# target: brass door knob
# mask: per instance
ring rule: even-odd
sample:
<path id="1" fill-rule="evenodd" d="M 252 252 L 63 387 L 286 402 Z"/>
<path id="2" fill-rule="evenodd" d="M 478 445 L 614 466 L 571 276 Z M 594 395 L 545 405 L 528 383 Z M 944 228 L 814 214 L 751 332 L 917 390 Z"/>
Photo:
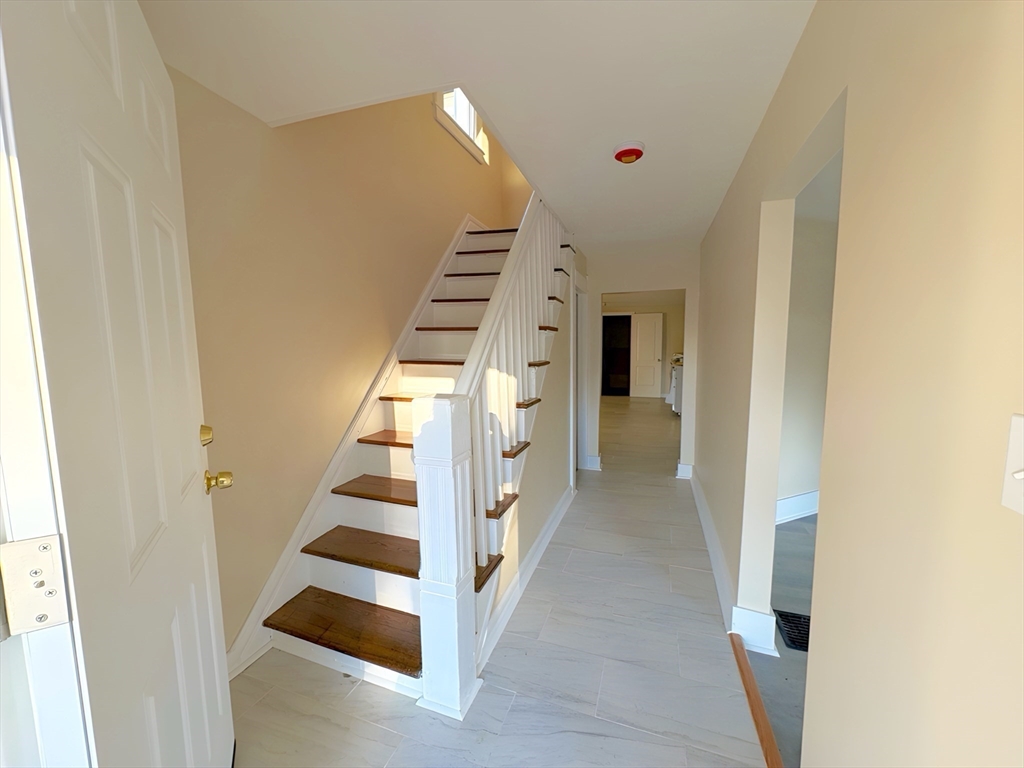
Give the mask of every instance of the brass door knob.
<path id="1" fill-rule="evenodd" d="M 206 446 L 212 442 L 214 438 L 213 432 L 213 428 L 204 424 L 200 426 L 199 435 L 201 446 Z"/>
<path id="2" fill-rule="evenodd" d="M 226 471 L 219 472 L 214 476 L 207 470 L 205 473 L 205 478 L 206 494 L 209 495 L 214 488 L 227 488 L 233 486 L 233 473 Z"/>

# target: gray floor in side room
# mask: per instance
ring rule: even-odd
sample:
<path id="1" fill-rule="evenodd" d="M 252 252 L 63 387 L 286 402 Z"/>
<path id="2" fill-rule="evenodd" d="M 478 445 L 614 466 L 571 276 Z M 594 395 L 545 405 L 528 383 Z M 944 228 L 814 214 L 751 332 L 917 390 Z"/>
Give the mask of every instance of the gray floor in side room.
<path id="1" fill-rule="evenodd" d="M 776 628 L 776 645 L 780 654 L 779 658 L 754 653 L 750 653 L 750 659 L 785 765 L 789 768 L 796 768 L 800 763 L 807 653 L 787 648 Z M 772 590 L 772 605 L 775 609 L 810 615 L 812 576 L 817 515 L 812 516 L 777 525 Z"/>
<path id="2" fill-rule="evenodd" d="M 579 492 L 556 532 L 482 675 L 485 684 L 463 723 L 418 708 L 414 700 L 273 649 L 231 682 L 239 768 L 255 766 L 691 766 L 764 766 L 764 762 L 723 624 L 710 561 L 688 481 L 675 480 L 680 421 L 662 400 L 603 397 L 601 415 L 602 472 L 580 472 Z"/>

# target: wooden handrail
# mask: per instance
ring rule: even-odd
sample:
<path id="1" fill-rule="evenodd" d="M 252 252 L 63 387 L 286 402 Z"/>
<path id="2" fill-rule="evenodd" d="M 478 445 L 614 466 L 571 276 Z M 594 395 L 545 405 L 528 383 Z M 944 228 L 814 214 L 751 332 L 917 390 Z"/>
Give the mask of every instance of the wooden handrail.
<path id="1" fill-rule="evenodd" d="M 752 669 L 747 654 L 741 635 L 735 632 L 729 632 L 729 637 L 746 695 L 767 768 L 784 768 L 780 752 Z"/>

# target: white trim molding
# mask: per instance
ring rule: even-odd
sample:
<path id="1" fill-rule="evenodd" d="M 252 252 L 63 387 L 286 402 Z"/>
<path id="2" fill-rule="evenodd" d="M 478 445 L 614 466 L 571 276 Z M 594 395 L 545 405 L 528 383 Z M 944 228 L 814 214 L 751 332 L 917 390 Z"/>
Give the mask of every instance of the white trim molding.
<path id="1" fill-rule="evenodd" d="M 732 623 L 732 607 L 736 598 L 736 593 L 717 531 L 712 518 L 711 512 L 701 486 L 697 472 L 693 470 L 690 482 L 705 538 L 711 562 L 722 614 L 724 627 L 729 628 Z"/>
<path id="2" fill-rule="evenodd" d="M 777 500 L 776 505 L 776 525 L 812 515 L 818 512 L 819 490 L 809 492 Z"/>
<path id="3" fill-rule="evenodd" d="M 676 479 L 691 479 L 693 475 L 693 467 L 691 464 L 677 463 L 677 470 Z"/>
<path id="4" fill-rule="evenodd" d="M 582 469 L 594 471 L 601 471 L 601 459 L 600 455 L 587 455 L 584 460 L 581 467 Z"/>
<path id="5" fill-rule="evenodd" d="M 733 605 L 732 616 L 731 631 L 741 635 L 746 650 L 778 657 L 779 653 L 775 644 L 775 616 Z"/>

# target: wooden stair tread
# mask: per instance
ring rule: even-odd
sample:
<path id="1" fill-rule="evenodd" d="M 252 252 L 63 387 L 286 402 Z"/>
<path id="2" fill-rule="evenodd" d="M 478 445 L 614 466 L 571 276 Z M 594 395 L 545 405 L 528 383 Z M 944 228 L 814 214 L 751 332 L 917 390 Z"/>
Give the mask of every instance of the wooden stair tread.
<path id="1" fill-rule="evenodd" d="M 555 301 L 559 303 L 564 304 L 564 300 L 558 297 L 554 296 L 549 296 L 548 299 L 550 301 Z"/>
<path id="2" fill-rule="evenodd" d="M 497 249 L 481 249 L 475 250 L 457 251 L 455 255 L 482 255 L 487 254 L 508 253 L 511 248 L 499 248 Z"/>
<path id="3" fill-rule="evenodd" d="M 518 493 L 505 494 L 501 501 L 496 505 L 495 509 L 486 511 L 486 518 L 498 520 L 508 511 L 518 498 Z"/>
<path id="4" fill-rule="evenodd" d="M 415 331 L 454 332 L 474 332 L 478 331 L 478 326 L 416 326 Z"/>
<path id="5" fill-rule="evenodd" d="M 418 579 L 420 564 L 420 548 L 417 540 L 346 526 L 337 526 L 302 548 L 303 553 L 408 577 Z"/>
<path id="6" fill-rule="evenodd" d="M 471 235 L 500 234 L 517 233 L 519 228 L 505 228 L 503 229 L 479 230 L 471 231 L 467 231 L 466 234 Z"/>
<path id="7" fill-rule="evenodd" d="M 391 393 L 380 396 L 378 400 L 388 402 L 411 402 L 416 398 L 433 396 L 434 393 L 408 392 L 399 392 L 395 393 Z"/>
<path id="8" fill-rule="evenodd" d="M 482 272 L 457 272 L 444 274 L 446 278 L 475 277 L 487 277 L 500 276 L 500 271 L 486 271 Z"/>
<path id="9" fill-rule="evenodd" d="M 558 328 L 554 326 L 548 325 L 540 325 L 538 330 L 545 331 L 557 332 Z"/>
<path id="10" fill-rule="evenodd" d="M 541 402 L 541 398 L 532 398 L 525 401 L 516 403 L 516 409 L 528 409 Z"/>
<path id="11" fill-rule="evenodd" d="M 418 365 L 449 365 L 460 366 L 465 364 L 465 360 L 451 359 L 400 359 L 399 364 Z"/>
<path id="12" fill-rule="evenodd" d="M 567 276 L 570 274 L 564 268 L 558 267 L 553 269 L 556 272 L 561 272 Z"/>
<path id="13" fill-rule="evenodd" d="M 313 586 L 308 586 L 263 621 L 264 626 L 412 677 L 420 677 L 422 673 L 422 659 L 420 639 L 420 620 L 418 616 L 362 601 Z"/>
<path id="14" fill-rule="evenodd" d="M 560 247 L 563 248 L 568 248 L 574 253 L 576 253 L 575 248 L 570 244 L 561 244 Z"/>
<path id="15" fill-rule="evenodd" d="M 434 303 L 478 303 L 489 302 L 490 298 L 436 298 L 431 300 Z"/>
<path id="16" fill-rule="evenodd" d="M 411 432 L 386 429 L 372 434 L 359 437 L 357 442 L 364 444 L 381 445 L 393 447 L 411 448 L 413 444 L 413 436 Z"/>
<path id="17" fill-rule="evenodd" d="M 416 481 L 366 474 L 360 476 L 332 489 L 332 493 L 342 495 L 414 507 L 417 506 Z"/>
<path id="18" fill-rule="evenodd" d="M 516 457 L 530 446 L 530 441 L 521 441 L 511 447 L 510 450 L 501 452 L 504 459 L 512 459 Z"/>
<path id="19" fill-rule="evenodd" d="M 549 365 L 551 361 L 544 360 L 542 361 L 532 361 L 528 362 L 528 367 L 541 367 Z"/>
<path id="20" fill-rule="evenodd" d="M 503 554 L 490 555 L 487 565 L 483 566 L 476 566 L 475 586 L 475 592 L 479 593 L 503 559 Z"/>

